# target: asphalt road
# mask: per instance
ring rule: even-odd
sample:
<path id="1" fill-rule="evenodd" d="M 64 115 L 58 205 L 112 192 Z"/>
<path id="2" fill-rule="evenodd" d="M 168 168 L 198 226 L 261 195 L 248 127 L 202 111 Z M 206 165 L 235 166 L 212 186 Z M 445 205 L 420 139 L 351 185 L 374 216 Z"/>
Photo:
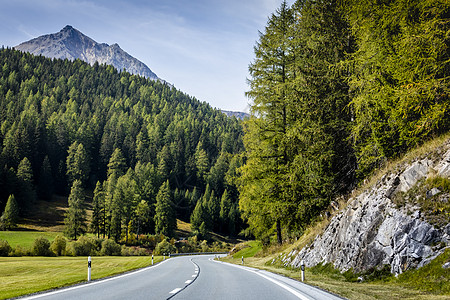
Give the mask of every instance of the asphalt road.
<path id="1" fill-rule="evenodd" d="M 22 299 L 59 300 L 78 300 L 91 299 L 95 300 L 112 299 L 231 299 L 259 300 L 270 299 L 328 299 L 335 300 L 341 298 L 311 287 L 300 282 L 265 271 L 214 261 L 214 256 L 196 256 L 174 257 L 154 266 L 123 275 L 76 286 L 47 293 L 30 296 Z"/>

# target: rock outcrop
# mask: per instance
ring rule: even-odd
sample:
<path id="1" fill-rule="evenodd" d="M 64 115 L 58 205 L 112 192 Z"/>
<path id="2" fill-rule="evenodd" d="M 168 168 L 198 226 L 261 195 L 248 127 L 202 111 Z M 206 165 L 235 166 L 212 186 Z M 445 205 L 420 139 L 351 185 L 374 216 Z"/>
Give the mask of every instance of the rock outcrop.
<path id="1" fill-rule="evenodd" d="M 447 216 L 443 226 L 433 226 L 423 216 L 423 210 L 417 204 L 406 202 L 401 205 L 395 203 L 394 198 L 409 192 L 415 193 L 412 189 L 423 183 L 428 176 L 450 177 L 450 148 L 448 144 L 440 151 L 446 155 L 434 155 L 437 159 L 422 158 L 415 161 L 383 176 L 375 185 L 348 201 L 348 206 L 332 218 L 324 232 L 320 235 L 308 246 L 300 250 L 295 250 L 281 258 L 282 264 L 300 268 L 301 259 L 309 267 L 322 263 L 331 263 L 343 272 L 351 268 L 358 272 L 387 265 L 391 265 L 391 272 L 397 274 L 411 268 L 417 268 L 426 264 L 442 253 L 446 247 L 450 246 L 450 225 Z M 426 192 L 426 197 L 441 196 L 442 201 L 448 201 L 449 196 L 442 192 L 437 187 Z"/>
<path id="2" fill-rule="evenodd" d="M 62 30 L 57 33 L 44 35 L 23 43 L 14 47 L 17 50 L 51 58 L 67 59 L 71 60 L 80 59 L 92 65 L 96 62 L 113 66 L 120 71 L 125 70 L 131 74 L 140 75 L 153 80 L 159 80 L 156 74 L 151 71 L 146 65 L 120 48 L 118 44 L 109 45 L 105 43 L 98 43 L 71 26 L 67 25 Z"/>

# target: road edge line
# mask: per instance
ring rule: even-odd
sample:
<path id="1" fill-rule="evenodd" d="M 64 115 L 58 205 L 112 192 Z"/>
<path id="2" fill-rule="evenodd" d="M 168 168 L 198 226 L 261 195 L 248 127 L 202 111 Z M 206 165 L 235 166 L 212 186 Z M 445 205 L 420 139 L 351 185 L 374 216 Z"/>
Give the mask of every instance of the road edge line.
<path id="1" fill-rule="evenodd" d="M 218 263 L 226 264 L 246 271 L 251 272 L 264 278 L 265 279 L 270 281 L 274 283 L 284 289 L 293 294 L 297 297 L 303 300 L 311 300 L 310 298 L 301 293 L 289 286 L 273 278 L 271 278 L 257 271 L 250 269 L 247 267 L 245 267 L 229 263 L 218 261 L 217 261 L 213 259 L 211 261 Z"/>
<path id="2" fill-rule="evenodd" d="M 100 278 L 96 280 L 89 282 L 85 281 L 78 284 L 72 286 L 62 287 L 55 290 L 51 290 L 48 292 L 43 291 L 41 292 L 36 292 L 39 294 L 33 294 L 28 296 L 26 295 L 20 296 L 14 299 L 23 300 L 31 300 L 54 295 L 68 291 L 70 291 L 85 287 L 91 286 L 121 278 L 136 274 L 147 270 L 148 269 L 159 266 L 166 262 L 170 259 L 166 259 L 154 265 L 148 266 L 137 270 L 131 271 L 126 272 L 128 273 L 122 274 L 114 275 L 108 278 Z"/>

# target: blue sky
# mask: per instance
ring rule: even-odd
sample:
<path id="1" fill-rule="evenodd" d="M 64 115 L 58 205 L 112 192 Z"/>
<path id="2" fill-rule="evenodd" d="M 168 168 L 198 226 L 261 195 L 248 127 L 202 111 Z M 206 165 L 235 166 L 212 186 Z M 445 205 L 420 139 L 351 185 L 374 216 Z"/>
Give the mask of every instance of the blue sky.
<path id="1" fill-rule="evenodd" d="M 244 95 L 247 90 L 248 65 L 254 58 L 253 48 L 258 38 L 258 30 L 263 31 L 269 17 L 280 5 L 283 0 L 111 0 L 0 0 L 0 18 L 2 22 L 0 29 L 0 45 L 12 47 L 32 38 L 45 34 L 58 32 L 66 25 L 71 25 L 96 41 L 109 44 L 118 43 L 122 49 L 146 64 L 161 78 L 171 83 L 184 92 L 221 109 L 240 111 L 248 111 L 248 100 Z M 295 0 L 290 0 L 287 4 L 292 4 Z"/>

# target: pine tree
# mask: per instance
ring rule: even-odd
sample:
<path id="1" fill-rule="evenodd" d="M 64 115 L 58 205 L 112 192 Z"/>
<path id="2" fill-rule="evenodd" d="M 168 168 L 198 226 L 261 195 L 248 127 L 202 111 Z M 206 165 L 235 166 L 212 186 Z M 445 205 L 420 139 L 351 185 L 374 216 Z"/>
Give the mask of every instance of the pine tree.
<path id="1" fill-rule="evenodd" d="M 51 198 L 53 194 L 54 186 L 51 166 L 50 164 L 49 157 L 47 156 L 46 155 L 42 164 L 39 177 L 38 192 L 38 196 L 42 199 L 47 200 L 51 200 Z"/>
<path id="2" fill-rule="evenodd" d="M 19 215 L 19 210 L 18 205 L 15 199 L 14 195 L 10 195 L 7 202 L 5 209 L 0 219 L 0 224 L 2 228 L 6 230 L 10 230 L 17 226 L 17 223 Z"/>
<path id="3" fill-rule="evenodd" d="M 205 178 L 206 175 L 209 168 L 209 160 L 206 152 L 203 148 L 203 145 L 200 141 L 196 149 L 194 156 L 196 160 L 197 178 L 200 182 L 200 183 L 204 182 Z"/>
<path id="4" fill-rule="evenodd" d="M 240 207 L 256 237 L 264 238 L 275 230 L 278 243 L 282 243 L 282 231 L 300 230 L 310 222 L 326 207 L 333 196 L 347 192 L 353 183 L 356 161 L 349 141 L 351 116 L 347 106 L 350 102 L 348 83 L 340 67 L 347 53 L 353 50 L 348 26 L 337 2 L 333 0 L 308 1 L 297 1 L 290 9 L 285 2 L 269 20 L 265 30 L 255 48 L 256 59 L 249 67 L 251 76 L 249 96 L 253 101 L 251 108 L 253 117 L 245 123 L 246 131 L 244 142 L 246 147 L 247 161 L 241 169 Z"/>
<path id="5" fill-rule="evenodd" d="M 213 190 L 209 199 L 208 200 L 207 204 L 209 219 L 208 226 L 209 224 L 208 229 L 213 230 L 219 230 L 220 226 L 220 200 L 219 198 L 215 196 L 215 194 L 214 190 Z"/>
<path id="6" fill-rule="evenodd" d="M 68 200 L 68 209 L 66 213 L 65 224 L 65 234 L 70 238 L 75 239 L 86 232 L 86 211 L 84 205 L 84 198 L 85 200 L 84 191 L 80 180 L 75 180 L 72 186 L 70 194 Z"/>
<path id="7" fill-rule="evenodd" d="M 126 162 L 122 152 L 119 148 L 116 148 L 111 156 L 111 157 L 108 164 L 108 179 L 112 177 L 113 176 L 116 180 L 121 176 L 123 175 L 126 169 Z"/>
<path id="8" fill-rule="evenodd" d="M 160 188 L 157 195 L 156 199 L 155 216 L 155 229 L 156 233 L 163 234 L 167 236 L 173 236 L 175 230 L 177 226 L 175 215 L 172 205 L 172 196 L 170 190 L 169 183 L 167 180 Z"/>
<path id="9" fill-rule="evenodd" d="M 290 28 L 294 20 L 293 12 L 284 0 L 279 9 L 270 17 L 264 33 L 260 33 L 260 38 L 255 48 L 256 60 L 249 66 L 250 76 L 250 90 L 247 94 L 253 101 L 251 108 L 253 116 L 246 124 L 247 133 L 244 137 L 244 141 L 247 152 L 247 164 L 242 168 L 243 182 L 241 192 L 241 207 L 250 226 L 257 235 L 265 234 L 275 225 L 278 243 L 282 243 L 281 230 L 281 223 L 288 223 L 290 203 L 284 198 L 286 196 L 283 177 L 288 173 L 286 168 L 289 162 L 289 145 L 287 132 L 292 116 L 290 100 L 293 96 L 293 91 L 289 88 L 295 73 L 290 72 L 294 58 L 294 54 L 290 43 L 292 32 Z"/>
<path id="10" fill-rule="evenodd" d="M 105 219 L 104 221 L 105 199 L 105 192 L 103 189 L 103 185 L 101 182 L 97 182 L 96 187 L 94 191 L 92 207 L 92 215 L 91 228 L 96 234 L 97 232 L 97 237 L 100 237 L 100 234 L 103 233 L 103 238 L 105 235 L 104 226 Z"/>
<path id="11" fill-rule="evenodd" d="M 136 234 L 139 239 L 139 234 L 142 233 L 142 228 L 145 228 L 147 223 L 149 222 L 150 214 L 150 208 L 148 204 L 145 200 L 141 200 L 141 201 L 137 206 L 135 212 L 136 218 L 135 222 L 137 223 L 136 226 Z"/>
<path id="12" fill-rule="evenodd" d="M 192 213 L 190 218 L 191 226 L 193 230 L 199 230 L 201 224 L 204 223 L 203 217 L 204 219 L 204 214 L 205 208 L 203 207 L 203 203 L 202 199 L 199 199 Z"/>
<path id="13" fill-rule="evenodd" d="M 231 207 L 232 204 L 227 190 L 225 190 L 221 198 L 220 207 L 220 219 L 221 231 L 224 231 L 227 226 L 229 219 L 229 214 Z"/>
<path id="14" fill-rule="evenodd" d="M 25 213 L 29 210 L 31 205 L 35 202 L 36 197 L 36 193 L 34 188 L 33 179 L 33 171 L 30 162 L 26 156 L 25 158 L 23 158 L 18 167 L 17 174 L 19 188 L 17 192 L 17 199 L 20 211 L 20 213 Z"/>
<path id="15" fill-rule="evenodd" d="M 68 155 L 66 161 L 66 168 L 69 181 L 69 185 L 72 185 L 75 180 L 80 180 L 84 185 L 89 177 L 90 169 L 90 164 L 88 155 L 85 149 L 83 144 L 75 142 L 68 148 Z"/>

